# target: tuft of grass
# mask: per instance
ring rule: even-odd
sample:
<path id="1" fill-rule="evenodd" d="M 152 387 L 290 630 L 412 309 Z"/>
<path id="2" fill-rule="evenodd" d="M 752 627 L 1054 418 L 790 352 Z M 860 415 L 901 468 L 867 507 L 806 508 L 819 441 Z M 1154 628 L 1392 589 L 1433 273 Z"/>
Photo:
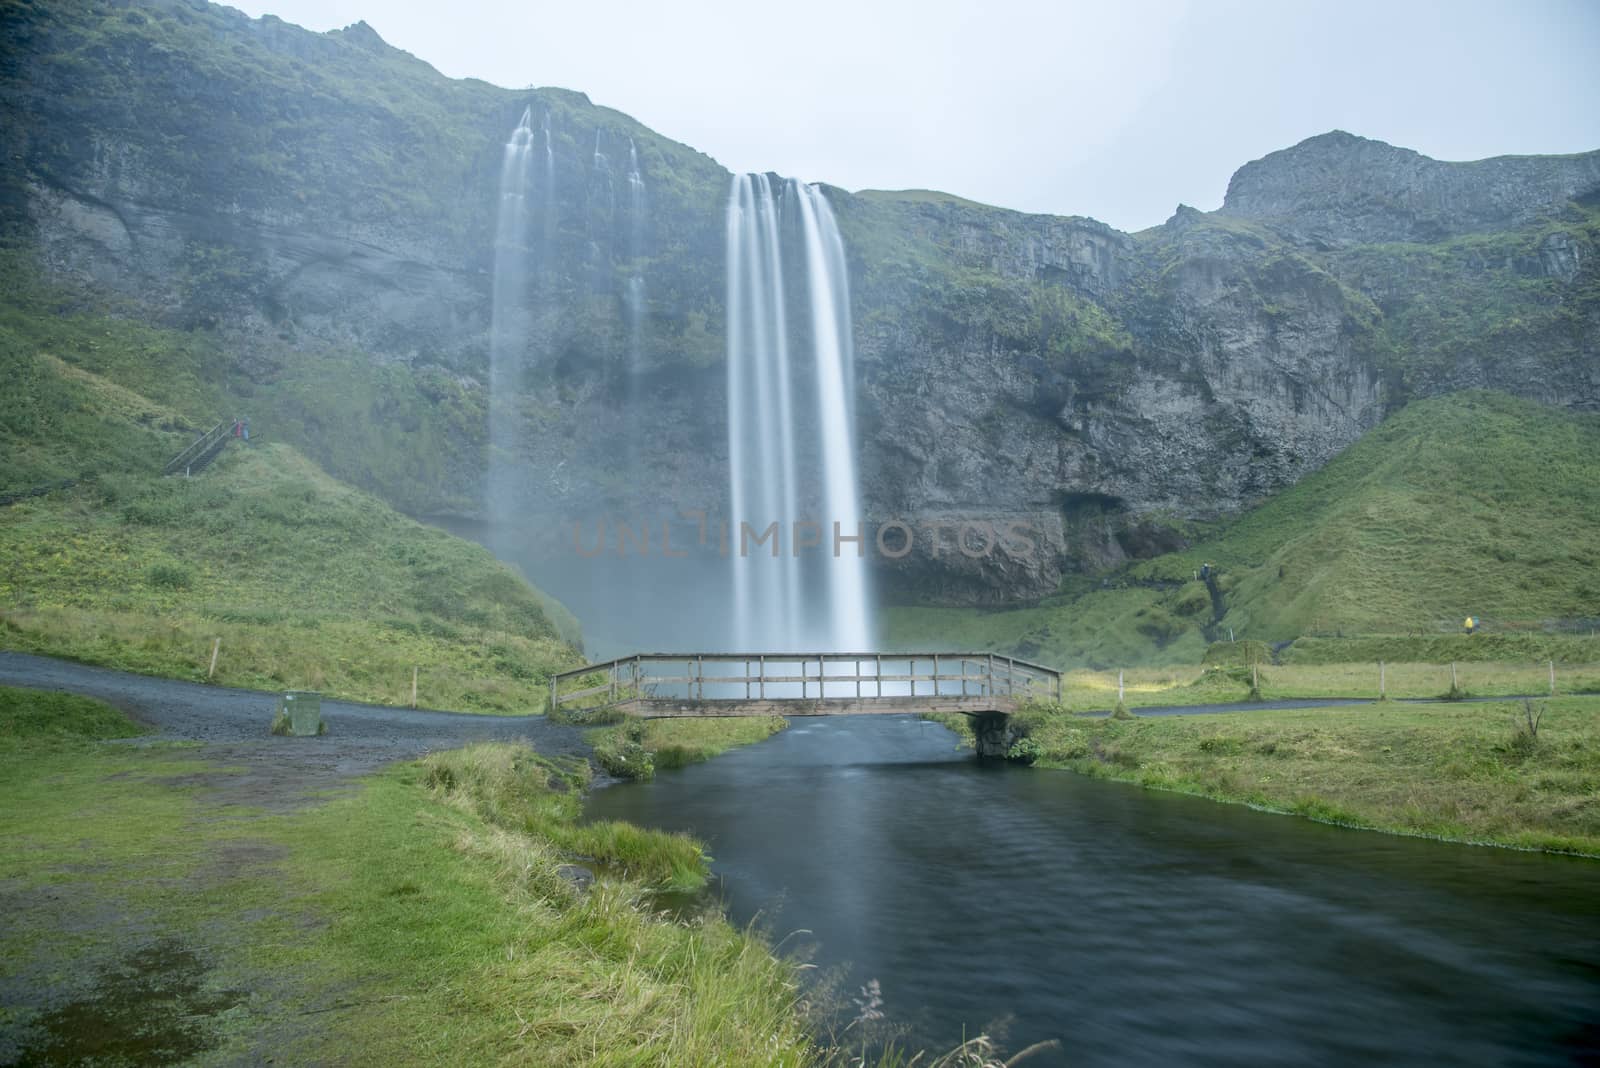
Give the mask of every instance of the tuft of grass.
<path id="1" fill-rule="evenodd" d="M 774 717 L 697 718 L 636 720 L 623 725 L 598 728 L 588 732 L 588 737 L 604 767 L 612 774 L 632 778 L 647 778 L 656 770 L 678 768 L 709 760 L 732 748 L 759 742 L 788 727 L 786 719 Z M 651 768 L 646 776 L 634 772 L 642 765 Z"/>
<path id="2" fill-rule="evenodd" d="M 483 744 L 430 755 L 423 761 L 422 782 L 443 799 L 499 828 L 542 838 L 572 858 L 590 862 L 627 877 L 656 885 L 682 889 L 700 886 L 708 875 L 703 847 L 687 836 L 643 829 L 615 821 L 581 824 L 581 791 L 588 781 L 588 764 L 582 761 L 557 761 L 542 756 L 526 745 Z"/>
<path id="3" fill-rule="evenodd" d="M 0 686 L 0 749 L 13 750 L 26 745 L 88 742 L 139 736 L 147 731 L 120 711 L 100 701 L 67 693 Z"/>

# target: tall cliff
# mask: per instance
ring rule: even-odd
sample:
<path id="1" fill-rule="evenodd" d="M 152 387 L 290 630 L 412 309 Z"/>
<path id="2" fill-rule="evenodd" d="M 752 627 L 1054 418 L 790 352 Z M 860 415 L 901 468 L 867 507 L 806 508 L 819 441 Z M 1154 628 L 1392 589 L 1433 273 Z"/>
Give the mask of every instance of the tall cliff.
<path id="1" fill-rule="evenodd" d="M 713 161 L 573 92 L 449 80 L 360 24 L 325 35 L 193 0 L 94 3 L 12 0 L 0 7 L 0 218 L 9 272 L 43 272 L 42 307 L 111 310 L 191 337 L 210 354 L 202 366 L 163 372 L 205 375 L 216 396 L 272 414 L 278 429 L 331 468 L 418 514 L 477 515 L 487 466 L 486 389 L 496 183 L 503 142 L 525 107 L 549 123 L 554 193 L 537 269 L 541 298 L 527 337 L 521 388 L 521 484 L 542 515 L 652 515 L 668 507 L 724 511 L 727 480 L 723 356 L 723 209 L 729 175 Z M 1485 385 L 1555 404 L 1600 409 L 1600 153 L 1447 163 L 1348 134 L 1331 132 L 1242 167 L 1216 213 L 1181 207 L 1164 225 L 1130 236 L 1088 219 L 1026 215 L 931 193 L 828 193 L 848 245 L 857 339 L 858 419 L 866 509 L 880 519 L 1022 518 L 1049 549 L 1021 561 L 919 551 L 880 570 L 890 597 L 929 603 L 1004 603 L 1047 595 L 1067 571 L 1094 571 L 1182 544 L 1189 522 L 1230 514 L 1301 478 L 1414 397 Z M 649 197 L 642 242 L 623 237 L 619 161 L 633 145 Z M 641 352 L 630 354 L 627 279 L 646 280 Z"/>

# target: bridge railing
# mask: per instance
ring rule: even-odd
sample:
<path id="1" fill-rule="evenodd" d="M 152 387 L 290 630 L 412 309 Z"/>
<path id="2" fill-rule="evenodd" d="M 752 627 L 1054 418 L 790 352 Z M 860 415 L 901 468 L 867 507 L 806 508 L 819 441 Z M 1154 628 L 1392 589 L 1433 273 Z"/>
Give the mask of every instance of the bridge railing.
<path id="1" fill-rule="evenodd" d="M 854 700 L 928 697 L 1017 700 L 1035 698 L 1060 701 L 1061 672 L 1023 660 L 991 653 L 843 653 L 683 654 L 638 654 L 587 665 L 550 678 L 550 708 L 600 709 L 640 700 L 715 702 Z"/>

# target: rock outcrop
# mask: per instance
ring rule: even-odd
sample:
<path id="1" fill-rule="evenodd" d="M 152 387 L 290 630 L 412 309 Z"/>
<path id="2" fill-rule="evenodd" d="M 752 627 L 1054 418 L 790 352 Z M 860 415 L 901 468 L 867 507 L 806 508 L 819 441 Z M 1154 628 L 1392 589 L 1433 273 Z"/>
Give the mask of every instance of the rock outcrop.
<path id="1" fill-rule="evenodd" d="M 1297 240 L 1324 248 L 1391 242 L 1432 242 L 1471 233 L 1517 228 L 1561 214 L 1571 201 L 1600 191 L 1600 152 L 1568 156 L 1505 156 L 1470 162 L 1438 161 L 1410 150 L 1335 130 L 1245 165 L 1231 178 L 1221 213 L 1267 223 Z"/>

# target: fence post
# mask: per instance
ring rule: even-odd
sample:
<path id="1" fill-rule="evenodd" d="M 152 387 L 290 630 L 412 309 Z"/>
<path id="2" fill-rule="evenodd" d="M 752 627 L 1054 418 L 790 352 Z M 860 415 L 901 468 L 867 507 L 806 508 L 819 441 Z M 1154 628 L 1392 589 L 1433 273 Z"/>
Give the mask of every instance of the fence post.
<path id="1" fill-rule="evenodd" d="M 1454 691 L 1459 690 L 1456 664 L 1453 660 L 1450 664 L 1451 676 L 1451 689 Z"/>
<path id="2" fill-rule="evenodd" d="M 1556 684 L 1553 658 L 1549 662 L 1549 694 L 1554 697 L 1556 690 Z"/>
<path id="3" fill-rule="evenodd" d="M 557 697 L 558 675 L 552 674 L 549 680 L 549 705 L 547 710 L 547 714 L 555 713 L 557 705 Z"/>
<path id="4" fill-rule="evenodd" d="M 933 696 L 937 697 L 939 694 L 939 675 L 940 671 L 939 654 L 935 653 L 933 656 Z"/>
<path id="5" fill-rule="evenodd" d="M 214 638 L 214 644 L 207 675 L 208 680 L 213 677 L 220 649 L 220 637 Z"/>
<path id="6" fill-rule="evenodd" d="M 1122 669 L 1119 669 L 1118 692 L 1119 694 L 1118 699 L 1119 703 L 1124 703 L 1124 673 Z"/>
<path id="7" fill-rule="evenodd" d="M 1386 669 L 1384 661 L 1379 661 L 1380 672 L 1379 699 L 1381 700 L 1386 698 Z"/>
<path id="8" fill-rule="evenodd" d="M 417 707 L 418 693 L 418 667 L 414 664 L 413 671 L 413 676 L 411 686 L 411 693 L 410 706 L 413 710 Z"/>

